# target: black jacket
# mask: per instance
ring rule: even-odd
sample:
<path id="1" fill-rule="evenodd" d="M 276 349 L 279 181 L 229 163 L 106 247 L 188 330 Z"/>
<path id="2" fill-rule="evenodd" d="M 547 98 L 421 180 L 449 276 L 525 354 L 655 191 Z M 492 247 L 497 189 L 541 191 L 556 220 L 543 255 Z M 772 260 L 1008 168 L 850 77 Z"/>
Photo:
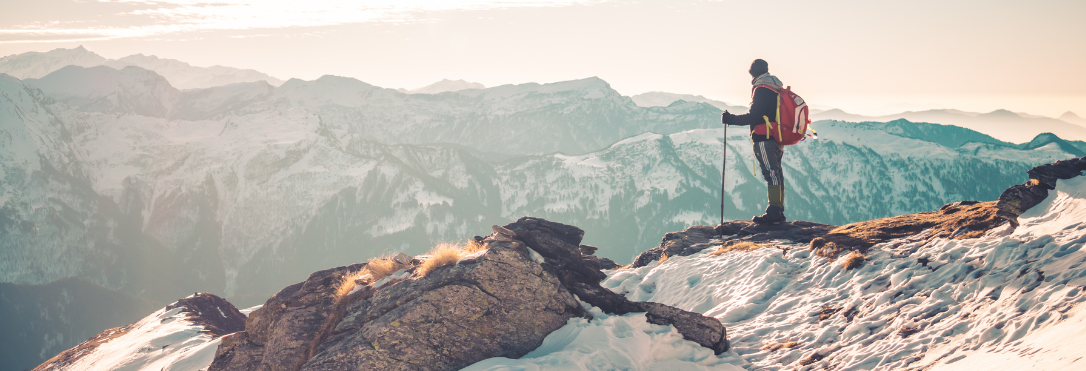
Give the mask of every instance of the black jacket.
<path id="1" fill-rule="evenodd" d="M 754 93 L 752 106 L 748 113 L 741 115 L 733 115 L 729 113 L 722 115 L 722 123 L 728 125 L 733 125 L 750 126 L 752 140 L 757 141 L 772 140 L 765 135 L 754 135 L 754 129 L 756 125 L 765 124 L 764 115 L 774 121 L 777 113 L 777 104 L 778 94 L 767 88 L 761 87 L 756 89 Z"/>

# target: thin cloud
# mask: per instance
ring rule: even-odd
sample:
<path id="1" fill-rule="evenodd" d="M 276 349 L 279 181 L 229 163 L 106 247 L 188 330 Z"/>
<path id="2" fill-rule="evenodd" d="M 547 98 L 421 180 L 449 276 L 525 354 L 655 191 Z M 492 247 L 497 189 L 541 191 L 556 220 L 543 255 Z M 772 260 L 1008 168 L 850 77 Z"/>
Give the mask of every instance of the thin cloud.
<path id="1" fill-rule="evenodd" d="M 603 2 L 607 0 L 368 0 L 364 1 L 338 0 L 317 1 L 313 0 L 219 0 L 215 1 L 197 0 L 99 0 L 98 3 L 117 3 L 136 8 L 122 13 L 111 14 L 114 24 L 108 24 L 104 21 L 84 21 L 75 28 L 67 23 L 45 20 L 0 30 L 0 43 L 42 42 L 84 40 L 104 40 L 124 38 L 138 38 L 203 31 L 234 31 L 260 29 L 303 28 L 379 22 L 404 23 L 428 21 L 418 16 L 429 12 L 500 9 L 535 7 L 562 7 Z"/>

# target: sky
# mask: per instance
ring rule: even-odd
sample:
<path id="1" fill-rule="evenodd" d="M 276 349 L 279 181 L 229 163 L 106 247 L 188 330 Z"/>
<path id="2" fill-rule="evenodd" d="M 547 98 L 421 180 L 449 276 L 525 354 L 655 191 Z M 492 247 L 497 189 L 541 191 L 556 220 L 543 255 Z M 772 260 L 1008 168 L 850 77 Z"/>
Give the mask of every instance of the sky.
<path id="1" fill-rule="evenodd" d="M 934 108 L 953 108 L 984 113 L 1000 109 L 1056 117 L 1069 110 L 1086 118 L 1086 21 L 1086 0 L 849 1 L 557 0 L 260 0 L 0 0 L 0 55 L 82 46 L 109 59 L 139 53 L 180 60 L 198 66 L 220 65 L 254 69 L 281 78 L 315 79 L 323 75 L 349 76 L 382 87 L 415 89 L 443 79 L 462 79 L 491 86 L 532 82 L 545 83 L 599 76 L 625 96 L 654 91 L 701 95 L 735 104 L 749 104 L 750 78 L 746 71 L 754 58 L 766 59 L 772 72 L 816 108 L 840 108 L 850 112 L 873 115 Z"/>

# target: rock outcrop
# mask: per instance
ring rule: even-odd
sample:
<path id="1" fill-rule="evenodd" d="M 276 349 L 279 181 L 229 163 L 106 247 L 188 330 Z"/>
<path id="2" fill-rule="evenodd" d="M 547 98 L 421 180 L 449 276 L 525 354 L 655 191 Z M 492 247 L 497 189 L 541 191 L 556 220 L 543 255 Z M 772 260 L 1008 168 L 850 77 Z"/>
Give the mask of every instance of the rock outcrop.
<path id="1" fill-rule="evenodd" d="M 544 257 L 543 268 L 558 277 L 564 285 L 580 299 L 609 313 L 620 314 L 635 312 L 645 312 L 649 323 L 674 326 L 687 340 L 693 341 L 720 354 L 728 349 L 727 333 L 723 325 L 714 318 L 657 303 L 631 301 L 621 295 L 600 286 L 599 282 L 606 277 L 591 260 L 583 258 L 579 244 L 584 232 L 577 228 L 530 217 L 524 217 L 513 223 L 495 229 L 502 238 L 516 239 L 521 241 Z"/>
<path id="2" fill-rule="evenodd" d="M 727 349 L 726 332 L 718 320 L 660 304 L 633 302 L 598 285 L 605 276 L 599 269 L 607 260 L 592 256 L 593 247 L 579 244 L 585 232 L 575 227 L 533 218 L 523 218 L 504 227 L 494 226 L 493 234 L 475 240 L 487 249 L 460 259 L 457 263 L 420 276 L 416 269 L 421 259 L 411 260 L 407 268 L 375 283 L 363 282 L 346 294 L 340 285 L 365 266 L 361 264 L 316 272 L 303 282 L 284 288 L 250 316 L 244 330 L 224 339 L 209 370 L 267 370 L 271 371 L 367 369 L 396 370 L 456 370 L 489 357 L 518 358 L 538 347 L 546 336 L 574 317 L 591 318 L 577 299 L 596 305 L 610 313 L 644 312 L 651 323 L 673 325 L 686 338 L 720 353 Z"/>
<path id="3" fill-rule="evenodd" d="M 818 255 L 833 259 L 842 252 L 857 251 L 863 253 L 876 244 L 889 240 L 918 234 L 927 230 L 927 239 L 939 237 L 953 239 L 963 239 L 980 237 L 990 230 L 1006 223 L 1004 219 L 998 216 L 996 202 L 961 201 L 945 205 L 938 211 L 909 214 L 849 224 L 834 229 L 810 242 L 809 248 Z"/>
<path id="4" fill-rule="evenodd" d="M 197 293 L 192 296 L 181 299 L 176 302 L 165 307 L 167 311 L 177 308 L 181 308 L 181 312 L 186 314 L 186 319 L 194 324 L 203 326 L 205 332 L 211 334 L 214 338 L 234 333 L 243 330 L 247 319 L 239 310 L 226 300 L 218 296 L 208 293 Z"/>
<path id="5" fill-rule="evenodd" d="M 298 370 L 312 355 L 312 348 L 322 335 L 321 330 L 327 322 L 336 320 L 334 316 L 337 302 L 336 289 L 347 275 L 361 268 L 362 263 L 315 272 L 306 281 L 284 288 L 267 301 L 263 306 L 250 314 L 242 331 L 223 339 L 210 369 L 289 371 Z"/>
<path id="6" fill-rule="evenodd" d="M 1043 201 L 1048 195 L 1049 190 L 1055 189 L 1057 179 L 1069 179 L 1081 175 L 1086 169 L 1086 156 L 1073 159 L 1060 161 L 1035 167 L 1027 172 L 1030 178 L 1026 183 L 1010 187 L 1001 194 L 997 205 L 998 215 L 1016 226 L 1018 225 L 1017 219 L 1022 213 Z"/>
<path id="7" fill-rule="evenodd" d="M 775 225 L 765 225 L 754 223 L 750 221 L 727 221 L 715 227 L 704 225 L 698 225 L 692 226 L 681 232 L 673 232 L 665 234 L 660 245 L 641 253 L 634 261 L 632 267 L 641 267 L 659 259 L 663 256 L 688 256 L 714 246 L 719 247 L 726 243 L 733 243 L 741 241 L 748 241 L 758 243 L 770 243 L 775 240 L 786 240 L 798 243 L 807 243 L 814 239 L 827 233 L 837 226 L 801 221 L 788 222 Z"/>

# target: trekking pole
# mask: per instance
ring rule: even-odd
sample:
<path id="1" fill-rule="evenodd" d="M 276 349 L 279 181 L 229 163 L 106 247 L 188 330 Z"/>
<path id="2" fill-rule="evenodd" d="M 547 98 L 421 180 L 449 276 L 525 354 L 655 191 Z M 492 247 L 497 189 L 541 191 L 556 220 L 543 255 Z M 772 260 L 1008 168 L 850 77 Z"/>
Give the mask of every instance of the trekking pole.
<path id="1" fill-rule="evenodd" d="M 721 227 L 719 231 L 722 245 L 724 244 L 723 229 L 722 227 L 724 219 L 724 209 L 725 188 L 726 172 L 727 150 L 727 129 L 728 125 L 724 125 L 724 149 L 723 153 L 722 176 L 721 196 L 720 227 Z"/>

